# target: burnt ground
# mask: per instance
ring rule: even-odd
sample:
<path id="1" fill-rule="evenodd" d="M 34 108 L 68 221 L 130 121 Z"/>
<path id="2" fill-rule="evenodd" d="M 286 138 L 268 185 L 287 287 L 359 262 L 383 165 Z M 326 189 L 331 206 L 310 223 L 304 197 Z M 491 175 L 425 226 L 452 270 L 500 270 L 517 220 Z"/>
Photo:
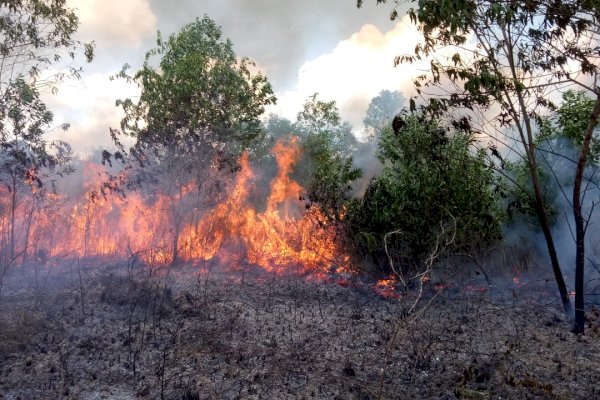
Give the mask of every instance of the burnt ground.
<path id="1" fill-rule="evenodd" d="M 73 267 L 40 273 L 36 284 L 20 275 L 6 279 L 0 302 L 0 399 L 249 399 L 600 399 L 600 315 L 591 307 L 586 336 L 573 335 L 552 293 L 552 282 L 535 282 L 517 287 L 487 287 L 463 279 L 439 292 L 429 285 L 415 315 L 405 316 L 409 299 L 383 299 L 364 284 L 346 286 L 291 277 L 260 276 L 242 281 L 214 273 L 198 275 L 194 270 L 153 271 L 149 269 L 83 269 L 81 281 Z"/>

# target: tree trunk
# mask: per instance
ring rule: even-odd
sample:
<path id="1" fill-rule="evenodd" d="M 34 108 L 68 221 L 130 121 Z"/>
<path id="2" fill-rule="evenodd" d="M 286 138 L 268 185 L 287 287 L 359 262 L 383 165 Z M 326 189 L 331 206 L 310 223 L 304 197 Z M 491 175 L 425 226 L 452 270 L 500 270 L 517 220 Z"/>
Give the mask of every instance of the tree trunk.
<path id="1" fill-rule="evenodd" d="M 546 242 L 554 275 L 556 280 L 564 311 L 567 316 L 572 316 L 572 309 L 568 291 L 566 285 L 564 278 L 562 274 L 555 247 L 545 212 L 542 208 L 541 214 L 538 210 L 538 217 Z M 543 204 L 537 204 L 535 208 L 543 207 Z"/>
<path id="2" fill-rule="evenodd" d="M 544 200 L 539 181 L 539 177 L 537 169 L 537 164 L 535 160 L 535 150 L 532 145 L 527 153 L 529 164 L 530 174 L 535 195 L 535 207 L 537 216 L 545 239 L 552 268 L 559 291 L 561 300 L 565 314 L 570 317 L 572 314 L 572 309 L 568 291 L 561 269 L 547 216 L 546 214 Z"/>
<path id="3" fill-rule="evenodd" d="M 570 317 L 572 314 L 572 309 L 568 291 L 561 269 L 546 212 L 544 200 L 539 179 L 538 169 L 536 159 L 536 149 L 533 137 L 531 124 L 525 111 L 523 111 L 527 128 L 527 140 L 525 147 L 528 160 L 530 176 L 531 178 L 535 196 L 535 207 L 537 216 L 545 239 L 552 268 L 559 291 L 561 300 L 565 314 Z M 526 110 L 523 97 L 519 94 L 519 100 L 522 110 Z"/>
<path id="4" fill-rule="evenodd" d="M 509 93 L 506 94 L 507 100 L 520 133 L 522 142 L 526 152 L 529 168 L 530 175 L 535 195 L 536 212 L 544 235 L 547 246 L 552 268 L 559 291 L 565 314 L 570 317 L 572 310 L 568 292 L 564 278 L 562 274 L 545 209 L 543 196 L 540 185 L 536 159 L 536 149 L 533 134 L 533 129 L 527 107 L 522 90 L 517 87 L 515 91 L 518 102 L 518 107 L 513 103 Z M 515 82 L 519 81 L 515 59 L 515 55 L 513 52 L 512 35 L 510 31 L 510 25 L 501 31 L 507 44 L 507 58 L 510 66 L 512 77 Z M 519 113 L 525 125 L 524 129 L 518 123 L 519 119 Z"/>
<path id="5" fill-rule="evenodd" d="M 174 232 L 172 246 L 172 264 L 174 265 L 178 265 L 180 261 L 179 250 L 180 224 L 178 220 L 174 228 Z"/>
<path id="6" fill-rule="evenodd" d="M 576 238 L 576 258 L 575 281 L 575 319 L 573 331 L 578 334 L 584 334 L 585 324 L 584 293 L 585 245 L 585 221 L 582 212 L 581 188 L 585 169 L 586 160 L 590 149 L 590 145 L 594 130 L 598 123 L 598 118 L 600 114 L 600 94 L 598 94 L 594 108 L 589 118 L 577 166 L 574 184 L 573 195 L 573 210 L 575 222 Z"/>
<path id="7" fill-rule="evenodd" d="M 12 191 L 11 204 L 10 227 L 10 253 L 9 263 L 13 262 L 15 258 L 15 245 L 16 247 L 15 238 L 16 211 L 17 205 L 17 194 L 16 196 L 17 184 L 16 177 L 13 173 L 12 182 Z"/>
<path id="8" fill-rule="evenodd" d="M 32 200 L 32 204 L 30 212 L 28 212 L 26 227 L 25 231 L 24 246 L 21 264 L 22 273 L 25 273 L 26 266 L 28 253 L 29 249 L 29 245 L 33 218 L 35 205 L 35 200 Z"/>

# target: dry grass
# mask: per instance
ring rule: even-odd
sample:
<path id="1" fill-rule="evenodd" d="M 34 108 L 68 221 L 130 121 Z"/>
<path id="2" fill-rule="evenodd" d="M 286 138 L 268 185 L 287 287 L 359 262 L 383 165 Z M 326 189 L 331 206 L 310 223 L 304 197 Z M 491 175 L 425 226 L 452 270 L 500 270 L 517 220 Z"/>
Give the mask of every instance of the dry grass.
<path id="1" fill-rule="evenodd" d="M 0 369 L 0 399 L 47 399 L 154 398 L 177 399 L 378 399 L 418 398 L 423 399 L 498 399 L 502 398 L 587 399 L 600 397 L 596 379 L 600 374 L 600 343 L 598 330 L 589 329 L 587 337 L 574 337 L 560 314 L 558 304 L 547 304 L 539 289 L 485 291 L 449 289 L 436 296 L 433 290 L 425 292 L 422 303 L 430 306 L 406 318 L 405 312 L 410 300 L 385 300 L 365 287 L 350 287 L 310 282 L 297 278 L 262 276 L 240 283 L 215 273 L 208 279 L 196 279 L 191 270 L 179 270 L 166 276 L 142 271 L 136 274 L 118 273 L 87 274 L 84 280 L 85 312 L 80 306 L 81 296 L 78 282 L 39 296 L 21 294 L 2 298 Z"/>

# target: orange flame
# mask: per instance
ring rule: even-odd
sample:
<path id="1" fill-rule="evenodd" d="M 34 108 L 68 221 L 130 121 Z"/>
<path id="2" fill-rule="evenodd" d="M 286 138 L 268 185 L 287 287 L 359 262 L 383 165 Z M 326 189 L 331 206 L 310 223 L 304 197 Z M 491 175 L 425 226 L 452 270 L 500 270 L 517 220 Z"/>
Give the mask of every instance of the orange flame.
<path id="1" fill-rule="evenodd" d="M 171 263 L 176 252 L 181 260 L 189 262 L 218 258 L 222 264 L 227 260 L 239 260 L 277 274 L 288 272 L 326 274 L 331 270 L 346 271 L 349 259 L 337 241 L 335 227 L 326 226 L 323 214 L 315 206 L 306 211 L 298 199 L 304 189 L 289 176 L 300 155 L 297 138 L 286 141 L 279 141 L 273 148 L 279 170 L 270 185 L 270 191 L 264 210 L 260 210 L 249 201 L 249 192 L 257 180 L 246 153 L 239 160 L 240 167 L 222 201 L 210 211 L 201 216 L 198 211 L 184 219 L 177 211 L 185 201 L 190 201 L 198 185 L 193 181 L 184 185 L 174 194 L 158 193 L 147 199 L 138 192 L 129 193 L 125 200 L 113 197 L 91 196 L 91 190 L 101 185 L 105 172 L 101 166 L 91 163 L 85 165 L 83 177 L 86 196 L 76 204 L 69 207 L 64 196 L 48 196 L 44 206 L 35 209 L 35 223 L 28 233 L 31 245 L 27 252 L 44 254 L 44 258 L 76 256 L 83 257 L 112 256 L 122 257 L 137 254 L 147 263 Z M 6 236 L 7 223 L 5 215 L 0 222 L 0 239 Z M 20 224 L 24 221 L 25 207 L 22 207 Z M 10 196 L 3 196 L 0 200 L 4 204 Z"/>
<path id="2" fill-rule="evenodd" d="M 391 275 L 387 278 L 378 280 L 374 287 L 374 291 L 381 296 L 387 298 L 393 299 L 397 299 L 401 297 L 399 292 L 395 289 L 398 282 L 394 275 Z"/>

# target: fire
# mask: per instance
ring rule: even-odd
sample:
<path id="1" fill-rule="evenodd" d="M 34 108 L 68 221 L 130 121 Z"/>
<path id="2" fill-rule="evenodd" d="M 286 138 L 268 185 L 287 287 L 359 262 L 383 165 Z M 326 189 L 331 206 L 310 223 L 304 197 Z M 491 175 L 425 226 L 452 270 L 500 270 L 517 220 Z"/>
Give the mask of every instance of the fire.
<path id="1" fill-rule="evenodd" d="M 325 219 L 315 207 L 303 212 L 299 199 L 302 192 L 300 185 L 289 177 L 293 164 L 298 160 L 300 153 L 297 143 L 297 139 L 293 138 L 288 143 L 278 142 L 273 149 L 278 165 L 278 173 L 271 183 L 270 194 L 266 202 L 266 209 L 260 212 L 248 203 L 248 191 L 255 176 L 250 167 L 247 155 L 242 157 L 234 188 L 228 197 L 194 227 L 188 227 L 189 246 L 196 248 L 192 258 L 210 259 L 223 251 L 223 247 L 244 247 L 247 261 L 269 272 L 280 274 L 285 273 L 289 267 L 294 267 L 300 272 L 326 273 L 328 268 L 337 264 L 347 264 L 347 257 L 335 242 L 335 232 L 331 229 L 322 228 Z"/>
<path id="2" fill-rule="evenodd" d="M 396 287 L 398 282 L 395 276 L 392 275 L 386 278 L 378 280 L 373 288 L 376 293 L 383 297 L 396 299 L 400 298 L 400 294 L 397 292 Z"/>
<path id="3" fill-rule="evenodd" d="M 336 227 L 326 225 L 324 217 L 316 206 L 307 210 L 299 199 L 304 189 L 289 176 L 300 155 L 296 137 L 285 141 L 280 141 L 272 148 L 279 170 L 270 184 L 269 194 L 262 209 L 249 200 L 251 190 L 258 178 L 251 166 L 248 155 L 244 154 L 239 161 L 239 169 L 228 185 L 222 200 L 208 212 L 189 207 L 199 186 L 193 181 L 185 183 L 171 193 L 166 190 L 146 196 L 139 192 L 131 192 L 123 199 L 113 196 L 105 197 L 94 189 L 99 187 L 106 178 L 103 167 L 89 162 L 84 168 L 81 200 L 70 206 L 67 197 L 56 195 L 48 196 L 41 202 L 29 201 L 34 205 L 20 204 L 18 222 L 22 232 L 27 231 L 27 241 L 20 240 L 20 253 L 35 254 L 40 260 L 58 257 L 121 257 L 136 256 L 150 264 L 168 264 L 176 259 L 190 263 L 218 259 L 220 264 L 240 262 L 259 267 L 268 272 L 283 274 L 289 271 L 325 275 L 331 270 L 346 271 L 348 266 L 348 257 L 336 240 Z M 6 213 L 0 223 L 0 232 L 4 239 L 7 235 L 9 223 Z M 29 227 L 25 226 L 28 209 L 34 221 Z M 10 197 L 3 195 L 1 201 L 5 202 Z M 4 240 L 0 253 L 7 248 Z"/>

